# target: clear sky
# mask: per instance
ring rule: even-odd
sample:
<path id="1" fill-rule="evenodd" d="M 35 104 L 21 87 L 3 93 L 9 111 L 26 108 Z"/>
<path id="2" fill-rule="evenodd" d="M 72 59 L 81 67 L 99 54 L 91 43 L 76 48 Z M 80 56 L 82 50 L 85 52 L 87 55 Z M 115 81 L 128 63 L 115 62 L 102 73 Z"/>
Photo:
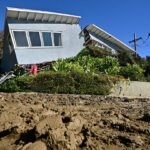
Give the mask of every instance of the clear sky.
<path id="1" fill-rule="evenodd" d="M 3 30 L 5 14 L 6 7 L 26 8 L 30 9 L 51 11 L 71 14 L 78 15 L 82 16 L 81 22 L 81 26 L 82 28 L 89 24 L 93 23 L 115 36 L 128 45 L 132 47 L 134 45 L 127 42 L 133 39 L 133 33 L 136 32 L 137 36 L 137 37 L 141 37 L 144 39 L 137 42 L 138 48 L 137 46 L 138 52 L 141 56 L 150 56 L 150 38 L 148 39 L 147 40 L 148 34 L 149 32 L 150 34 L 150 0 L 0 0 L 0 30 Z"/>

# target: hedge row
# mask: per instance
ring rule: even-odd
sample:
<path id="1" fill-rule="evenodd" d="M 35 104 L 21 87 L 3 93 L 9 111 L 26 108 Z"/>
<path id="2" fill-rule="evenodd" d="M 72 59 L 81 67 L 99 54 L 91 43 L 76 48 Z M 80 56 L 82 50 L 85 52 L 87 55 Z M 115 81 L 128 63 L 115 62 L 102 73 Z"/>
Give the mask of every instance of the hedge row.
<path id="1" fill-rule="evenodd" d="M 19 77 L 11 79 L 7 81 L 0 86 L 0 91 L 3 92 L 18 92 L 29 91 L 38 92 L 55 93 L 74 94 L 87 94 L 102 95 L 106 95 L 110 93 L 111 86 L 111 82 L 108 80 L 107 76 L 101 75 L 95 75 L 78 72 L 71 72 L 67 73 L 61 72 L 50 72 L 46 71 L 48 72 L 43 72 L 39 73 L 36 77 L 28 76 L 30 77 Z"/>

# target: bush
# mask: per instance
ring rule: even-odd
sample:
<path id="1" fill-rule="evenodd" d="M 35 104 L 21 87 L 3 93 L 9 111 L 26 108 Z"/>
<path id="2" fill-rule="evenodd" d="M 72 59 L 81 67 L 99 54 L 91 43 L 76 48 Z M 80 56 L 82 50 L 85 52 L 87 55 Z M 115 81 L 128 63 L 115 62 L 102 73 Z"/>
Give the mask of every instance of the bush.
<path id="1" fill-rule="evenodd" d="M 91 73 L 96 71 L 96 68 L 94 64 L 95 64 L 95 60 L 97 59 L 90 56 L 81 56 L 83 57 L 78 57 L 76 60 L 76 61 L 79 65 L 83 67 L 84 70 L 87 74 L 87 72 L 91 72 Z"/>
<path id="2" fill-rule="evenodd" d="M 137 54 L 136 57 L 134 55 L 134 59 L 136 63 L 137 64 L 141 67 L 143 67 L 145 65 L 146 61 L 146 60 Z"/>
<path id="3" fill-rule="evenodd" d="M 144 71 L 139 65 L 135 64 L 131 65 L 132 64 L 127 64 L 127 66 L 121 68 L 120 75 L 124 76 L 126 78 L 130 78 L 130 80 L 139 81 L 139 80 L 143 80 L 144 78 L 144 73 L 143 75 Z"/>
<path id="4" fill-rule="evenodd" d="M 20 91 L 20 87 L 17 85 L 17 81 L 16 78 L 12 78 L 14 79 L 10 79 L 6 81 L 2 84 L 0 86 L 0 92 L 19 92 Z"/>
<path id="5" fill-rule="evenodd" d="M 119 73 L 120 69 L 119 63 L 117 59 L 113 57 L 109 56 L 107 56 L 107 57 L 99 59 L 96 59 L 95 62 L 94 66 L 96 67 L 98 71 L 103 72 L 110 75 L 117 75 Z"/>
<path id="6" fill-rule="evenodd" d="M 106 49 L 96 47 L 92 46 L 89 46 L 85 48 L 76 56 L 78 57 L 87 56 L 96 57 L 103 58 L 107 56 L 112 56 L 112 55 L 111 51 L 109 51 Z"/>
<path id="7" fill-rule="evenodd" d="M 147 61 L 143 67 L 144 71 L 145 70 L 144 74 L 146 77 L 150 76 L 150 61 Z"/>
<path id="8" fill-rule="evenodd" d="M 134 58 L 131 53 L 124 51 L 122 51 L 118 53 L 118 59 L 121 66 L 126 66 L 128 64 L 135 64 L 135 62 Z"/>
<path id="9" fill-rule="evenodd" d="M 83 72 L 84 70 L 82 66 L 80 66 L 78 62 L 73 62 L 75 63 L 71 62 L 68 62 L 68 59 L 67 61 L 62 59 L 57 60 L 53 65 L 52 63 L 52 66 L 53 70 L 57 72 L 59 71 L 60 73 L 60 71 L 63 72 L 67 72 L 74 71 Z"/>
<path id="10" fill-rule="evenodd" d="M 80 57 L 77 57 L 75 61 L 74 59 L 73 62 L 71 59 L 63 60 L 62 59 L 57 61 L 53 64 L 53 70 L 56 71 L 61 71 L 65 72 L 74 71 L 80 72 L 93 73 L 102 72 L 110 75 L 114 75 L 118 74 L 118 73 L 120 69 L 118 60 L 116 58 L 109 56 L 108 56 L 104 58 L 96 58 L 89 56 L 84 56 Z"/>
<path id="11" fill-rule="evenodd" d="M 24 77 L 17 77 L 7 80 L 2 84 L 0 86 L 0 92 L 24 92 L 31 91 L 31 83 L 33 79 L 33 77 L 31 76 L 26 77 L 28 76 Z"/>
<path id="12" fill-rule="evenodd" d="M 18 77 L 17 80 L 16 78 L 17 84 L 20 88 L 20 91 L 25 92 L 31 91 L 31 84 L 34 77 L 32 76 L 20 76 L 22 77 Z"/>
<path id="13" fill-rule="evenodd" d="M 109 56 L 108 56 L 104 58 L 94 58 L 90 56 L 81 56 L 83 57 L 79 57 L 77 58 L 75 63 L 76 63 L 83 67 L 83 68 L 85 72 L 89 72 L 93 73 L 94 71 L 94 73 L 98 72 L 102 72 L 106 74 L 112 75 L 116 75 L 118 74 L 120 70 L 119 63 L 117 59 L 117 58 Z"/>
<path id="14" fill-rule="evenodd" d="M 32 85 L 33 91 L 42 92 L 56 93 L 73 94 L 94 94 L 105 95 L 109 93 L 111 88 L 111 84 L 109 80 L 103 75 L 95 75 L 78 72 L 70 72 L 66 73 L 62 72 L 42 72 L 35 77 L 32 83 Z"/>

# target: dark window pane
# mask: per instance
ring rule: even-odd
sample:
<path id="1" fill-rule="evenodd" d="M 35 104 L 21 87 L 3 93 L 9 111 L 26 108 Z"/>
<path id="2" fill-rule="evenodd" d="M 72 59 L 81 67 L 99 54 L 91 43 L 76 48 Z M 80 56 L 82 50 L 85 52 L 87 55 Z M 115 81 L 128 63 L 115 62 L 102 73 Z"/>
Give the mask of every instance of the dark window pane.
<path id="1" fill-rule="evenodd" d="M 29 32 L 30 39 L 31 43 L 31 45 L 36 47 L 37 46 L 41 46 L 41 44 L 39 32 Z"/>
<path id="2" fill-rule="evenodd" d="M 54 33 L 54 45 L 57 46 L 62 46 L 62 44 L 61 33 Z"/>
<path id="3" fill-rule="evenodd" d="M 42 33 L 43 37 L 44 46 L 52 46 L 52 44 L 51 33 L 47 32 L 44 32 Z"/>
<path id="4" fill-rule="evenodd" d="M 26 33 L 23 31 L 15 31 L 13 32 L 14 34 L 15 39 L 16 43 L 16 46 L 19 47 L 28 47 L 28 41 L 27 43 Z"/>

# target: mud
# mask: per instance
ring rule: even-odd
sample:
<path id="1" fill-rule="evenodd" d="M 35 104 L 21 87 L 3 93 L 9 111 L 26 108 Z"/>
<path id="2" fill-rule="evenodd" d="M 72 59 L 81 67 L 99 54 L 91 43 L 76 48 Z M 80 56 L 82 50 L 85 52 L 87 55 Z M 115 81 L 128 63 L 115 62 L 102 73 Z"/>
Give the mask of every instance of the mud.
<path id="1" fill-rule="evenodd" d="M 150 149 L 150 99 L 124 98 L 97 96 L 65 95 L 58 95 L 31 93 L 16 93 L 12 94 L 0 93 L 0 150 L 81 150 L 120 150 L 146 150 Z"/>

